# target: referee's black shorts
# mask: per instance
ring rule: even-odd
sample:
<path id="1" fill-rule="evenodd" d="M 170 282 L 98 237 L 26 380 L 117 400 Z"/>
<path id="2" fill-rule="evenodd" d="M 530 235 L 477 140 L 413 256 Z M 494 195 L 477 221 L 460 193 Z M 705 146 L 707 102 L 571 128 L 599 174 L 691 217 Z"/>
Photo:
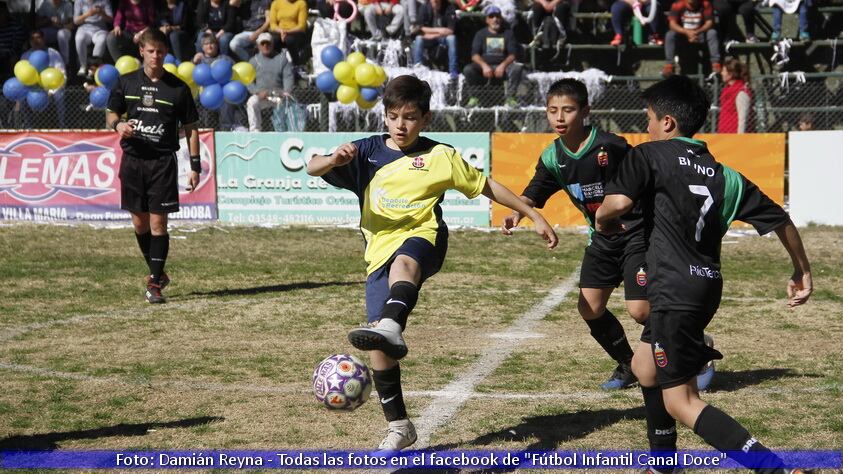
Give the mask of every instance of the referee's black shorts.
<path id="1" fill-rule="evenodd" d="M 178 175 L 178 168 L 175 153 L 168 153 L 155 158 L 141 158 L 124 153 L 120 166 L 119 175 L 121 182 L 121 208 L 133 213 L 171 213 L 179 211 Z"/>

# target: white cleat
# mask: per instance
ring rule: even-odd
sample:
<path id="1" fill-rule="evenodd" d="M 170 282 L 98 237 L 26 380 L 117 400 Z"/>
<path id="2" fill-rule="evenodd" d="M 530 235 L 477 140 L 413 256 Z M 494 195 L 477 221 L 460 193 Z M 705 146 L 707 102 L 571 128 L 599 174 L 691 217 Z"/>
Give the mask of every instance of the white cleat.
<path id="1" fill-rule="evenodd" d="M 390 422 L 386 436 L 381 442 L 378 447 L 377 452 L 397 452 L 414 444 L 417 439 L 417 434 L 413 423 L 408 419 L 403 419 Z"/>
<path id="2" fill-rule="evenodd" d="M 406 356 L 408 350 L 406 344 L 403 339 L 400 325 L 396 321 L 389 319 L 382 319 L 373 327 L 366 327 L 353 330 L 348 335 L 348 340 L 356 349 L 369 351 L 372 350 L 379 350 L 383 352 L 391 358 L 398 360 Z"/>

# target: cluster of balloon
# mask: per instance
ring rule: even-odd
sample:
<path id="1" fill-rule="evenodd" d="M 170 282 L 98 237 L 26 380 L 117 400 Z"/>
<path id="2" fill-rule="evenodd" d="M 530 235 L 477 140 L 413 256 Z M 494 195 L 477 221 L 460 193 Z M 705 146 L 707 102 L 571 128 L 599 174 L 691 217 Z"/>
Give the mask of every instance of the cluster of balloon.
<path id="1" fill-rule="evenodd" d="M 65 84 L 65 76 L 61 70 L 49 66 L 49 57 L 46 51 L 36 49 L 27 60 L 19 60 L 14 67 L 14 76 L 6 80 L 3 85 L 3 96 L 12 101 L 25 101 L 33 111 L 42 111 L 49 106 L 49 96 L 47 91 L 60 89 Z"/>
<path id="2" fill-rule="evenodd" d="M 383 85 L 387 78 L 386 74 L 381 66 L 367 62 L 365 55 L 359 52 L 353 52 L 346 57 L 337 46 L 328 46 L 321 51 L 321 60 L 328 70 L 319 74 L 316 79 L 316 85 L 319 90 L 327 94 L 335 93 L 338 100 L 345 105 L 354 102 L 363 109 L 371 109 L 375 104 L 380 92 L 378 88 Z"/>
<path id="3" fill-rule="evenodd" d="M 217 110 L 226 102 L 236 105 L 242 104 L 248 98 L 248 91 L 246 86 L 250 84 L 255 80 L 256 72 L 253 66 L 248 62 L 233 63 L 229 58 L 219 58 L 210 65 L 202 63 L 195 65 L 188 63 L 183 63 L 177 67 L 178 74 L 195 92 L 198 88 L 199 103 L 209 110 Z"/>
<path id="4" fill-rule="evenodd" d="M 97 109 L 102 109 L 106 107 L 110 96 L 110 92 L 118 82 L 120 76 L 133 72 L 139 69 L 141 65 L 139 60 L 133 56 L 125 55 L 118 58 L 114 65 L 106 64 L 101 65 L 94 74 L 94 78 L 98 87 L 92 90 L 89 95 L 90 105 Z"/>

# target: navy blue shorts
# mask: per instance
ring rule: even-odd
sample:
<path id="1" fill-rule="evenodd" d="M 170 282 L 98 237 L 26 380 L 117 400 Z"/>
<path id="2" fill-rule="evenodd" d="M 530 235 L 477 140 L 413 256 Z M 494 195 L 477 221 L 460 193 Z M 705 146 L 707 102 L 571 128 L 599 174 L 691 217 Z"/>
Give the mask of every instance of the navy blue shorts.
<path id="1" fill-rule="evenodd" d="M 370 274 L 366 282 L 366 301 L 368 322 L 374 322 L 379 320 L 384 306 L 389 297 L 389 270 L 395 258 L 399 255 L 406 255 L 417 261 L 421 268 L 421 280 L 418 287 L 427 279 L 434 275 L 440 270 L 446 256 L 448 235 L 446 231 L 437 232 L 436 246 L 425 239 L 418 237 L 408 238 L 385 264 Z"/>

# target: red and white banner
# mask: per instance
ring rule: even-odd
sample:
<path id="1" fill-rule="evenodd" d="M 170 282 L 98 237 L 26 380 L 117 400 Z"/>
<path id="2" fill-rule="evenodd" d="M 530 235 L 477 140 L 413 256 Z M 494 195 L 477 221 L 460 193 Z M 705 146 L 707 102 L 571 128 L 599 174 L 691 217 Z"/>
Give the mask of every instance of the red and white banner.
<path id="1" fill-rule="evenodd" d="M 122 152 L 116 132 L 38 132 L 0 133 L 0 220 L 53 221 L 108 221 L 129 219 L 131 214 L 120 209 L 121 184 L 118 176 Z M 202 167 L 199 186 L 192 194 L 186 191 L 189 158 L 185 138 L 182 143 L 178 154 L 180 212 L 169 215 L 171 219 L 217 219 L 217 198 L 214 159 L 214 132 L 200 132 Z"/>

